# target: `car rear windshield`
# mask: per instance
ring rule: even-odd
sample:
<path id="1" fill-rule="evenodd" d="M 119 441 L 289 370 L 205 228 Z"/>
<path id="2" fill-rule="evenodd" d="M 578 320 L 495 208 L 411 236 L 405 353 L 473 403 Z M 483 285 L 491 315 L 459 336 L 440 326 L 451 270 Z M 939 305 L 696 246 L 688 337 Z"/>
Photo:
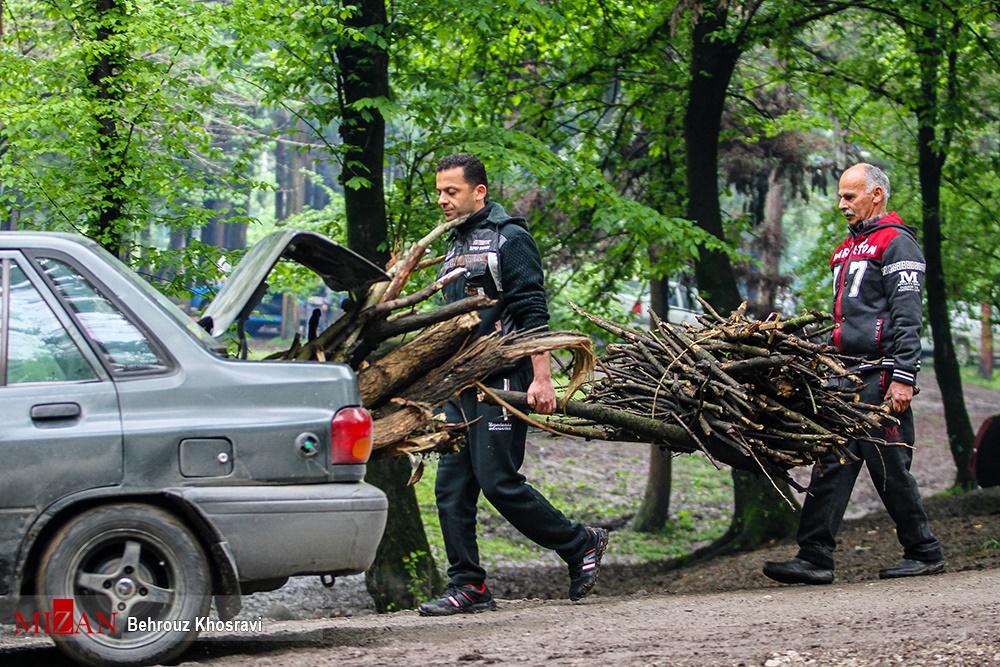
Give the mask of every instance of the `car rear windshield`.
<path id="1" fill-rule="evenodd" d="M 74 312 L 78 321 L 98 348 L 109 367 L 114 373 L 158 372 L 167 370 L 170 366 L 157 352 L 145 335 L 108 297 L 103 294 L 84 276 L 62 260 L 41 257 L 39 264 L 62 297 Z"/>

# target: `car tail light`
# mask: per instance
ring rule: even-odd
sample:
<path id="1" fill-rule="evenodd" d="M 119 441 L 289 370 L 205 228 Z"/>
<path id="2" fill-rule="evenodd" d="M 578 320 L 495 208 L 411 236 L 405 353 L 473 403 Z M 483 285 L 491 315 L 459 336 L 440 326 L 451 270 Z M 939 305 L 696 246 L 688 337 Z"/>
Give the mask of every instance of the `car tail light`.
<path id="1" fill-rule="evenodd" d="M 366 463 L 371 453 L 372 447 L 372 418 L 366 409 L 358 407 L 350 407 L 339 410 L 335 415 L 331 423 L 332 433 L 331 464 Z"/>

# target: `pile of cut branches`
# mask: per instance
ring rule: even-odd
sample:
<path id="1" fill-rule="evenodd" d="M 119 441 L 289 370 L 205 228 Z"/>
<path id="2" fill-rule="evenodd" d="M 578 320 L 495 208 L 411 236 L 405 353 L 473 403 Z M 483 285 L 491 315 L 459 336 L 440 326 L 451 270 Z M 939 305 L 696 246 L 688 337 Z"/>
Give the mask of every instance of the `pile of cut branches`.
<path id="1" fill-rule="evenodd" d="M 609 345 L 595 378 L 586 382 L 596 364 L 591 339 L 582 333 L 537 331 L 473 339 L 480 322 L 477 311 L 493 303 L 486 296 L 471 296 L 450 304 L 429 307 L 431 297 L 465 272 L 460 268 L 409 294 L 404 294 L 406 283 L 417 270 L 441 261 L 426 258 L 430 243 L 462 222 L 464 218 L 441 224 L 390 262 L 386 271 L 391 280 L 375 284 L 345 308 L 345 314 L 322 333 L 310 326 L 305 342 L 297 336 L 290 348 L 271 358 L 345 362 L 357 371 L 363 401 L 374 417 L 374 458 L 454 450 L 463 441 L 466 425 L 445 424 L 434 416 L 438 407 L 471 386 L 549 431 L 594 439 L 654 443 L 676 453 L 703 452 L 715 463 L 789 479 L 787 470 L 815 462 L 823 454 L 834 451 L 844 460 L 853 458 L 844 445 L 854 438 L 885 442 L 868 436 L 865 429 L 893 419 L 886 406 L 860 403 L 861 380 L 847 369 L 857 361 L 809 339 L 824 332 L 802 333 L 830 318 L 815 310 L 787 320 L 750 321 L 743 306 L 724 319 L 707 304 L 698 323 L 675 326 L 654 317 L 650 331 L 631 329 L 574 307 L 578 313 L 623 342 Z M 561 350 L 573 353 L 573 369 L 558 415 L 543 421 L 529 417 L 525 394 L 489 390 L 480 382 L 508 362 L 524 356 Z M 582 386 L 587 386 L 582 400 L 570 398 Z"/>
<path id="2" fill-rule="evenodd" d="M 599 364 L 601 375 L 590 384 L 583 399 L 567 401 L 560 417 L 546 421 L 545 427 L 557 432 L 597 439 L 656 443 L 675 453 L 704 452 L 712 461 L 789 480 L 787 470 L 815 462 L 822 455 L 832 451 L 845 461 L 856 458 L 844 447 L 850 438 L 886 443 L 867 434 L 865 429 L 893 419 L 886 405 L 865 405 L 858 400 L 862 382 L 848 367 L 859 360 L 841 355 L 829 346 L 809 340 L 803 330 L 814 327 L 813 337 L 829 330 L 814 330 L 830 316 L 815 310 L 787 320 L 750 321 L 745 314 L 745 304 L 724 319 L 703 301 L 706 311 L 697 324 L 672 325 L 653 316 L 651 331 L 632 330 L 574 307 L 578 313 L 624 342 L 609 345 Z M 496 391 L 491 399 L 524 409 L 523 396 Z"/>
<path id="3" fill-rule="evenodd" d="M 390 279 L 376 284 L 345 306 L 343 315 L 322 332 L 316 330 L 316 318 L 312 318 L 304 341 L 298 334 L 289 349 L 270 355 L 269 359 L 344 362 L 357 372 L 363 404 L 373 415 L 373 459 L 452 450 L 463 442 L 466 424 L 446 424 L 434 417 L 435 410 L 460 392 L 476 384 L 507 363 L 524 356 L 558 350 L 572 351 L 574 359 L 570 393 L 580 386 L 595 364 L 591 338 L 579 333 L 539 331 L 472 339 L 480 324 L 477 311 L 493 303 L 487 296 L 471 296 L 446 305 L 431 306 L 430 298 L 464 274 L 465 268 L 456 268 L 426 286 L 404 295 L 407 282 L 419 269 L 437 264 L 442 258 L 426 258 L 432 242 L 466 220 L 462 217 L 442 224 L 391 260 L 385 270 Z"/>

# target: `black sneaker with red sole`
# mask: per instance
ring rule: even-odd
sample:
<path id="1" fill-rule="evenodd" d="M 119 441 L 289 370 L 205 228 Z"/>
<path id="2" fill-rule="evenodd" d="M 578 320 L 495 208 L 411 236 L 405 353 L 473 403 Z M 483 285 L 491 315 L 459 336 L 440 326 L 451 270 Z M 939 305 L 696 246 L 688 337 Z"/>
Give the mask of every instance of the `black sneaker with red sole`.
<path id="1" fill-rule="evenodd" d="M 587 595 L 596 583 L 600 572 L 601 562 L 609 541 L 608 533 L 605 529 L 597 527 L 586 527 L 589 537 L 588 549 L 579 563 L 569 564 L 570 583 L 569 590 L 569 599 L 575 602 Z"/>
<path id="2" fill-rule="evenodd" d="M 442 597 L 436 600 L 419 604 L 418 613 L 423 616 L 443 616 L 464 613 L 475 613 L 496 610 L 496 602 L 484 582 L 480 585 L 469 584 L 458 586 L 450 586 Z"/>

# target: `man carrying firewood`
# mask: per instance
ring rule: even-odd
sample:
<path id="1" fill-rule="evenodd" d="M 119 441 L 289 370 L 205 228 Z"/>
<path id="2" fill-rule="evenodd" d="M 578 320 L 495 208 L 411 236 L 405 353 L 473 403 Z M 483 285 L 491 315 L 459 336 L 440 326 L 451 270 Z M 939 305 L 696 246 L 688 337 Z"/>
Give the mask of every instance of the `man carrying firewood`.
<path id="1" fill-rule="evenodd" d="M 440 459 L 435 490 L 440 522 L 449 564 L 447 590 L 441 598 L 419 605 L 419 614 L 433 616 L 481 612 L 497 608 L 485 581 L 486 572 L 480 564 L 476 533 L 477 502 L 480 492 L 520 532 L 543 547 L 556 551 L 570 567 L 569 599 L 577 601 L 589 592 L 596 582 L 608 540 L 607 531 L 570 521 L 533 488 L 519 471 L 525 453 L 526 423 L 501 407 L 481 403 L 474 388 L 463 392 L 444 407 L 449 422 L 470 422 L 467 446 Z M 544 290 L 540 255 L 523 218 L 510 217 L 501 205 L 487 200 L 488 184 L 484 164 L 472 154 L 460 153 L 441 158 L 437 166 L 436 185 L 439 203 L 447 220 L 468 216 L 452 233 L 441 273 L 463 266 L 467 274 L 444 289 L 449 303 L 469 295 L 486 294 L 496 303 L 478 312 L 482 321 L 477 336 L 547 327 L 549 317 Z M 548 352 L 521 359 L 510 367 L 500 369 L 483 383 L 492 388 L 527 392 L 527 404 L 538 414 L 553 414 L 556 404 Z"/>
<path id="2" fill-rule="evenodd" d="M 841 352 L 867 360 L 856 369 L 865 385 L 860 394 L 862 404 L 887 403 L 898 423 L 888 420 L 869 436 L 897 444 L 882 446 L 863 440 L 851 440 L 848 449 L 859 458 L 855 461 L 840 461 L 835 453 L 826 455 L 814 466 L 810 485 L 804 501 L 797 536 L 799 551 L 794 559 L 784 562 L 767 562 L 762 569 L 766 576 L 781 583 L 830 584 L 834 578 L 834 552 L 837 534 L 862 464 L 866 463 L 879 496 L 896 526 L 897 537 L 903 548 L 903 560 L 879 572 L 880 579 L 937 574 L 944 570 L 941 546 L 930 529 L 917 484 L 910 471 L 914 440 L 914 421 L 910 405 L 919 368 L 922 311 L 921 296 L 925 261 L 912 228 L 905 226 L 896 212 L 886 213 L 890 189 L 888 177 L 875 166 L 861 162 L 845 171 L 839 182 L 839 208 L 849 223 L 849 235 L 832 254 L 831 265 L 834 287 L 834 327 L 831 341 Z"/>

